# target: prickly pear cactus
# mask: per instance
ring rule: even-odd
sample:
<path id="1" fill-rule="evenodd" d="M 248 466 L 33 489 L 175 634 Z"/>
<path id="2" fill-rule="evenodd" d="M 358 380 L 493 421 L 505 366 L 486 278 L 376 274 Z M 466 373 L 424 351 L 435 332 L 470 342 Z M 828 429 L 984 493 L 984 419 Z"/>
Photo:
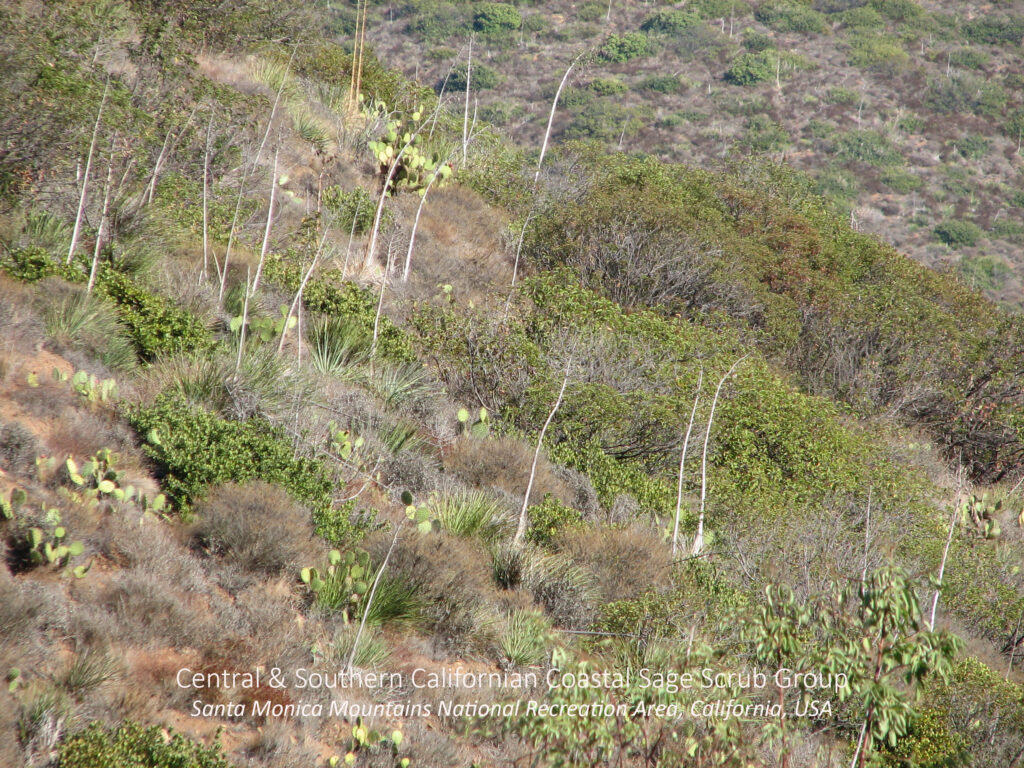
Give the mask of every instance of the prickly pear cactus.
<path id="1" fill-rule="evenodd" d="M 426 534 L 432 531 L 439 525 L 435 519 L 433 519 L 431 512 L 427 505 L 423 504 L 416 505 L 412 494 L 408 491 L 404 491 L 401 498 L 403 502 L 406 506 L 405 510 L 407 518 L 413 522 L 421 533 Z"/>
<path id="2" fill-rule="evenodd" d="M 460 408 L 457 414 L 457 418 L 460 424 L 463 433 L 476 438 L 486 438 L 490 433 L 489 414 L 486 408 L 481 407 L 478 414 L 477 418 L 473 421 L 469 410 L 465 408 Z"/>
<path id="3" fill-rule="evenodd" d="M 401 117 L 386 121 L 383 135 L 377 140 L 368 142 L 368 147 L 379 164 L 381 179 L 386 182 L 390 176 L 390 181 L 385 193 L 389 195 L 404 189 L 423 194 L 431 184 L 442 185 L 449 180 L 453 172 L 451 165 L 443 161 L 439 153 L 425 151 L 420 145 L 420 137 L 417 126 L 423 116 L 418 109 L 407 118 Z M 386 106 L 378 104 L 376 108 L 380 116 L 387 114 Z"/>
<path id="4" fill-rule="evenodd" d="M 991 540 L 998 539 L 1001 534 L 1000 524 L 994 516 L 1002 509 L 1002 501 L 992 503 L 989 499 L 988 494 L 984 493 L 980 498 L 972 495 L 962 503 L 960 509 L 962 521 L 969 526 L 981 537 Z"/>
<path id="5" fill-rule="evenodd" d="M 365 550 L 350 551 L 343 554 L 335 549 L 328 554 L 328 564 L 322 573 L 316 568 L 303 568 L 300 573 L 301 580 L 316 597 L 316 602 L 327 609 L 340 610 L 346 623 L 357 616 L 362 602 L 369 591 L 372 575 L 369 555 Z"/>

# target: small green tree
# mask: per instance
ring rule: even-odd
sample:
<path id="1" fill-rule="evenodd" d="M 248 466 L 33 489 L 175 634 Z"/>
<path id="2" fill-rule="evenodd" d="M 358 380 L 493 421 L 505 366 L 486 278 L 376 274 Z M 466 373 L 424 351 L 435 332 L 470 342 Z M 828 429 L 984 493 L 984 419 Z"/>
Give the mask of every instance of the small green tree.
<path id="1" fill-rule="evenodd" d="M 475 30 L 484 34 L 498 34 L 518 29 L 522 23 L 522 18 L 518 9 L 514 6 L 506 3 L 488 2 L 479 5 L 475 11 L 473 25 Z"/>

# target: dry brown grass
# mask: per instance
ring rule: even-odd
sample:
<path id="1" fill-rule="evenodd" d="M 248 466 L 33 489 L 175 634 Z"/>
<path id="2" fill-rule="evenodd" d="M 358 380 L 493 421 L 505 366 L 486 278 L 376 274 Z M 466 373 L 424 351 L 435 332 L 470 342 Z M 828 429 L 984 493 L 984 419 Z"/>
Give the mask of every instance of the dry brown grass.
<path id="1" fill-rule="evenodd" d="M 4 422 L 0 421 L 0 467 L 7 473 L 23 477 L 34 474 L 35 458 L 43 453 L 42 447 L 34 434 L 18 421 Z"/>
<path id="2" fill-rule="evenodd" d="M 389 562 L 388 573 L 415 587 L 419 595 L 427 604 L 426 612 L 431 625 L 436 651 L 456 653 L 484 649 L 489 643 L 493 623 L 496 617 L 495 606 L 497 591 L 492 582 L 488 557 L 476 543 L 439 534 L 422 534 L 410 528 L 401 536 Z M 369 544 L 373 563 L 382 562 L 391 537 L 381 537 Z"/>
<path id="3" fill-rule="evenodd" d="M 247 570 L 277 575 L 288 568 L 297 567 L 317 561 L 323 551 L 323 545 L 314 536 L 309 510 L 298 504 L 279 486 L 257 481 L 245 485 L 227 484 L 212 488 L 196 508 L 198 522 L 194 529 L 195 541 L 211 554 L 218 555 Z"/>
<path id="4" fill-rule="evenodd" d="M 35 292 L 31 286 L 13 279 L 0 271 L 0 296 L 4 297 L 0 305 L 0 361 L 13 358 L 17 354 L 27 354 L 40 345 L 45 337 L 45 330 L 41 319 L 33 308 Z M 0 374 L 4 373 L 0 367 Z M 0 375 L 0 381 L 4 378 Z"/>
<path id="5" fill-rule="evenodd" d="M 534 451 L 524 442 L 506 437 L 482 440 L 467 437 L 456 441 L 444 460 L 445 468 L 473 487 L 502 491 L 520 502 L 528 484 Z M 549 493 L 565 503 L 571 503 L 575 495 L 555 473 L 552 465 L 542 453 L 538 463 L 530 503 L 537 504 Z"/>
<path id="6" fill-rule="evenodd" d="M 157 575 L 138 568 L 120 573 L 113 579 L 104 596 L 104 605 L 115 618 L 118 636 L 139 644 L 154 642 L 182 648 L 201 646 L 220 634 L 219 629 L 214 627 L 195 601 L 188 601 L 175 591 L 176 585 Z"/>
<path id="7" fill-rule="evenodd" d="M 601 527 L 572 527 L 563 530 L 556 539 L 557 546 L 566 555 L 590 573 L 603 601 L 609 601 L 633 598 L 653 589 L 669 586 L 671 558 L 668 549 L 654 532 L 634 527 L 619 528 Z"/>

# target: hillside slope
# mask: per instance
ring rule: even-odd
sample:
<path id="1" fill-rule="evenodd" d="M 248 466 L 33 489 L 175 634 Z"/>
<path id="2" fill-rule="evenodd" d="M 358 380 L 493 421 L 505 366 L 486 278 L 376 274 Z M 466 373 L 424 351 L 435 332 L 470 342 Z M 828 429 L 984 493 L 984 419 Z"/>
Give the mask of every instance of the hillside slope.
<path id="1" fill-rule="evenodd" d="M 563 130 L 539 167 L 533 133 L 520 145 L 460 102 L 404 77 L 367 53 L 360 66 L 345 32 L 349 11 L 300 3 L 110 2 L 19 3 L 3 11 L 0 177 L 0 613 L 0 764 L 36 766 L 667 766 L 1018 766 L 1024 756 L 1024 501 L 1024 329 L 1018 315 L 854 227 L 807 176 L 772 159 L 707 170 L 689 157 L 616 152 Z M 481 3 L 438 10 L 484 22 L 511 36 L 511 5 Z M 765 25 L 774 3 L 732 9 Z M 395 13 L 414 27 L 431 9 L 413 5 Z M 898 3 L 869 5 L 890 26 Z M 624 5 L 614 19 L 655 12 Z"/>

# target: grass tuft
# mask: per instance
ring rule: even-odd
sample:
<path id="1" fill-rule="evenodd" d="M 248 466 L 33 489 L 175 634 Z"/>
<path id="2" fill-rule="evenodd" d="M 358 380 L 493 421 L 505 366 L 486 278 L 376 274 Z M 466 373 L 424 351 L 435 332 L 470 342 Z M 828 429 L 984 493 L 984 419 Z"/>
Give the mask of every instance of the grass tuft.
<path id="1" fill-rule="evenodd" d="M 508 618 L 506 628 L 499 640 L 499 646 L 502 654 L 507 661 L 516 666 L 534 666 L 543 662 L 547 651 L 547 642 L 550 632 L 550 624 L 544 616 L 536 612 L 517 609 Z"/>
<path id="2" fill-rule="evenodd" d="M 500 503 L 483 492 L 475 491 L 464 491 L 440 496 L 434 503 L 435 512 L 442 529 L 453 535 L 463 537 L 475 537 L 487 543 L 492 542 L 509 528 L 510 522 L 506 511 Z"/>

